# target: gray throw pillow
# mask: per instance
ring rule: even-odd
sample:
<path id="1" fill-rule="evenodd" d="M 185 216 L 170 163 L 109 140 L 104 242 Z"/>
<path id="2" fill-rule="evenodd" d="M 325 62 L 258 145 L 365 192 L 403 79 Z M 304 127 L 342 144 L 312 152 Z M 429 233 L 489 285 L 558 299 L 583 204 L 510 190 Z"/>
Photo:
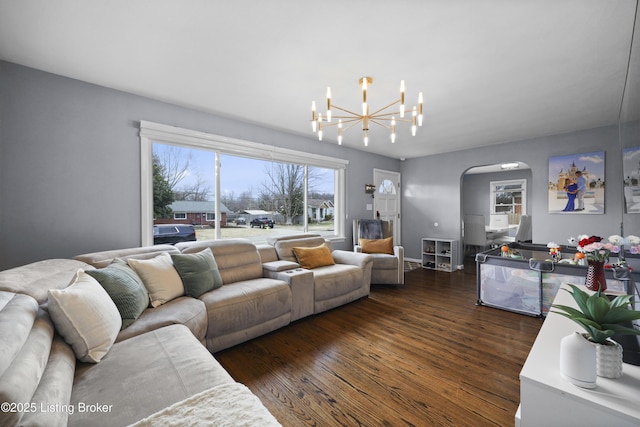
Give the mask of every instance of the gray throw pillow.
<path id="1" fill-rule="evenodd" d="M 223 286 L 222 278 L 210 247 L 200 252 L 193 254 L 171 254 L 174 266 L 182 280 L 185 292 L 185 295 L 197 298 L 204 293 Z"/>
<path id="2" fill-rule="evenodd" d="M 114 260 L 114 262 L 105 268 L 93 270 L 87 270 L 86 273 L 94 278 L 99 282 L 109 295 L 117 307 L 122 319 L 122 329 L 124 329 L 134 322 L 149 305 L 149 295 L 141 279 L 124 261 Z"/>

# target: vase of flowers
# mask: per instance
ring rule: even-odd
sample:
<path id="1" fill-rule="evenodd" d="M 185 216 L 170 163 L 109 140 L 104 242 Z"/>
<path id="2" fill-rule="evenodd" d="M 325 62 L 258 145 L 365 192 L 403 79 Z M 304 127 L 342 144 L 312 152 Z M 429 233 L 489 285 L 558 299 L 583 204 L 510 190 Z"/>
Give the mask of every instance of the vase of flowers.
<path id="1" fill-rule="evenodd" d="M 585 284 L 590 290 L 597 291 L 602 291 L 606 290 L 605 265 L 608 261 L 611 253 L 620 254 L 622 259 L 624 258 L 624 246 L 628 244 L 630 253 L 640 253 L 640 238 L 636 236 L 631 236 L 625 237 L 613 235 L 608 238 L 609 242 L 603 243 L 602 237 L 596 236 L 580 235 L 577 239 L 573 237 L 569 239 L 570 244 L 575 244 L 579 252 L 583 254 L 587 262 L 588 266 Z"/>
<path id="2" fill-rule="evenodd" d="M 604 261 L 588 260 L 587 273 L 585 280 L 585 286 L 589 289 L 593 291 L 605 291 L 607 288 L 605 275 L 605 271 L 604 267 L 605 263 Z"/>

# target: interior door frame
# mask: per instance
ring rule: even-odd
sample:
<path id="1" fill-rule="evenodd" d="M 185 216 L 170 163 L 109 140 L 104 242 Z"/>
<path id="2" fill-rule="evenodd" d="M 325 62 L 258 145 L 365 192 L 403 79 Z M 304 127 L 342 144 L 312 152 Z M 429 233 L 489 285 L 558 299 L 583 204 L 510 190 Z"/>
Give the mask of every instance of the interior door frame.
<path id="1" fill-rule="evenodd" d="M 401 206 L 402 202 L 401 183 L 401 173 L 396 171 L 392 171 L 375 168 L 373 170 L 373 178 L 376 189 L 374 196 L 373 210 L 372 214 L 375 219 L 379 208 L 378 204 L 379 184 L 384 179 L 390 179 L 395 185 L 397 197 L 397 209 L 394 221 L 394 245 L 401 245 Z"/>

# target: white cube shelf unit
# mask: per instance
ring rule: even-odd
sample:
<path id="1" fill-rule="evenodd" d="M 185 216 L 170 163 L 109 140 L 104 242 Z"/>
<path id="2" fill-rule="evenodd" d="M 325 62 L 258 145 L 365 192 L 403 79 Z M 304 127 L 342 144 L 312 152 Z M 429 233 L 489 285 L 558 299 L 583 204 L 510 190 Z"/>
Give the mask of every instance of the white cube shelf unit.
<path id="1" fill-rule="evenodd" d="M 428 238 L 422 238 L 422 264 L 423 268 L 445 271 L 450 272 L 455 271 L 457 268 L 455 264 L 458 258 L 458 241 L 450 239 Z"/>

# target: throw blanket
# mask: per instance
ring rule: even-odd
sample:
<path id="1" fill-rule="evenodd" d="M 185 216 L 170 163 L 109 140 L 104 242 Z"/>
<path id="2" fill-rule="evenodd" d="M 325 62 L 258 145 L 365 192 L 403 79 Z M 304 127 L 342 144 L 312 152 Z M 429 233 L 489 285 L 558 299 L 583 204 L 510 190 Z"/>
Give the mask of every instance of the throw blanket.
<path id="1" fill-rule="evenodd" d="M 382 224 L 381 220 L 371 219 L 361 219 L 359 225 L 359 238 L 368 239 L 383 239 Z"/>
<path id="2" fill-rule="evenodd" d="M 247 387 L 240 383 L 231 383 L 217 386 L 202 392 L 170 406 L 134 424 L 129 427 L 170 426 L 183 427 L 187 426 L 246 427 L 258 426 L 263 427 L 283 427 L 264 406 L 261 402 Z"/>

